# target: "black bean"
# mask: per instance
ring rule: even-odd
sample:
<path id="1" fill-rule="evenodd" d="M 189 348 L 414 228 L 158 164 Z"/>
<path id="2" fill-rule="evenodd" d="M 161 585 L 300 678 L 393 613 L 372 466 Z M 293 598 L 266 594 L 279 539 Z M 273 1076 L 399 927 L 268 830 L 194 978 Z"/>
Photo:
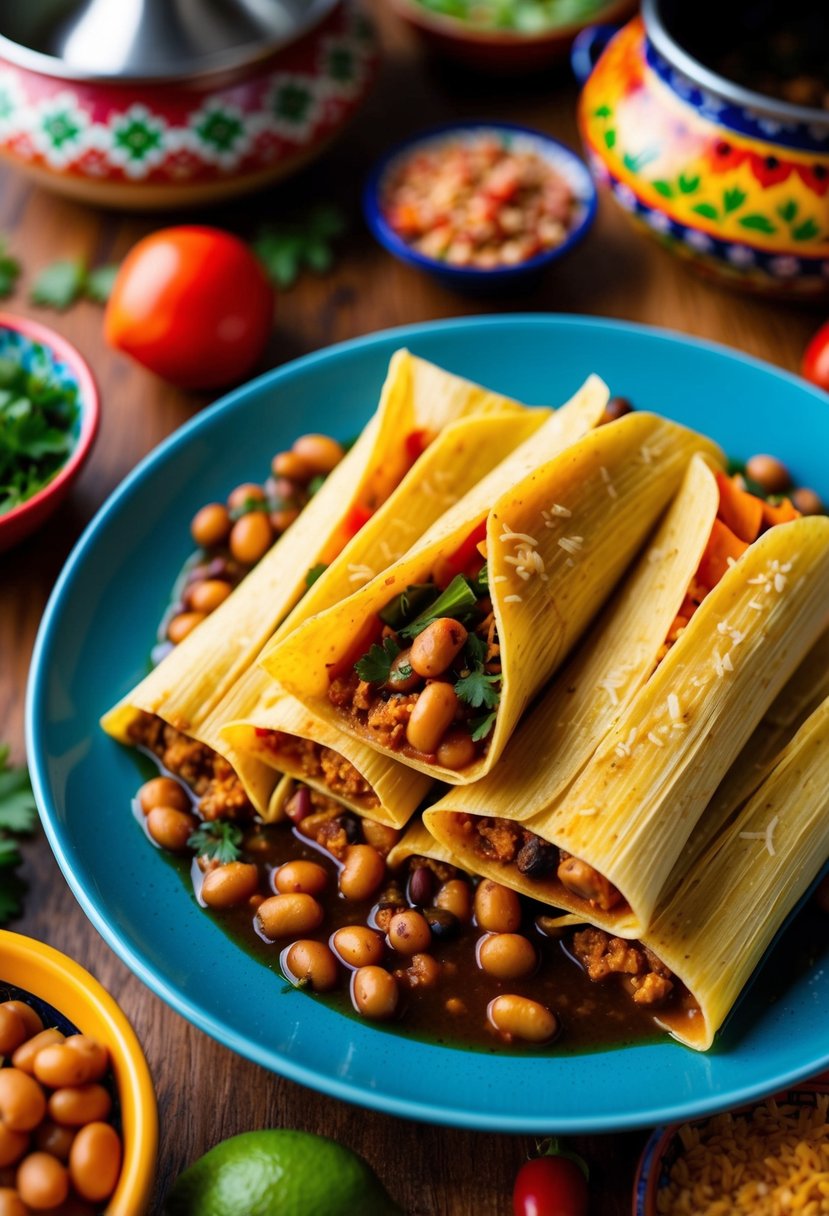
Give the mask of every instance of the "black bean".
<path id="1" fill-rule="evenodd" d="M 360 821 L 356 816 L 349 814 L 344 814 L 339 820 L 347 839 L 350 844 L 354 844 L 362 841 L 362 830 Z"/>
<path id="2" fill-rule="evenodd" d="M 533 835 L 526 842 L 518 852 L 516 862 L 519 872 L 531 878 L 538 878 L 553 871 L 558 866 L 559 854 L 556 847 L 537 836 Z"/>
<path id="3" fill-rule="evenodd" d="M 295 824 L 301 823 L 311 812 L 312 808 L 310 792 L 307 786 L 302 785 L 298 787 L 285 806 L 286 816 Z"/>
<path id="4" fill-rule="evenodd" d="M 422 909 L 423 915 L 429 925 L 435 940 L 445 940 L 454 936 L 458 933 L 460 926 L 458 919 L 450 912 L 440 908 L 431 907 Z"/>
<path id="5" fill-rule="evenodd" d="M 408 890 L 408 896 L 410 903 L 416 906 L 424 906 L 429 904 L 433 896 L 434 890 L 434 877 L 431 870 L 425 866 L 420 866 L 412 871 L 409 879 Z"/>
<path id="6" fill-rule="evenodd" d="M 634 407 L 628 399 L 618 396 L 613 396 L 608 402 L 601 422 L 605 423 L 616 420 L 633 411 Z"/>

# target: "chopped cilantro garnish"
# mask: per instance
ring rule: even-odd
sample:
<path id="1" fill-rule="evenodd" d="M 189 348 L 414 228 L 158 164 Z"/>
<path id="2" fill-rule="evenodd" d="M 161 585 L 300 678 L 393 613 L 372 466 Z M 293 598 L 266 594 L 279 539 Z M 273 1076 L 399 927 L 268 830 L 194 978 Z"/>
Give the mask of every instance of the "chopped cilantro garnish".
<path id="1" fill-rule="evenodd" d="M 187 845 L 200 855 L 210 859 L 214 859 L 224 864 L 237 860 L 241 855 L 240 847 L 243 837 L 242 830 L 235 824 L 221 820 L 204 821 L 188 838 Z"/>
<path id="2" fill-rule="evenodd" d="M 45 307 L 50 307 L 61 311 L 66 309 L 78 299 L 82 293 L 86 277 L 86 269 L 83 261 L 66 259 L 54 262 L 41 271 L 32 285 L 30 296 L 32 303 Z"/>
<path id="3" fill-rule="evenodd" d="M 436 619 L 447 617 L 460 621 L 468 619 L 478 602 L 478 597 L 467 579 L 462 575 L 457 575 L 435 601 L 413 621 L 398 631 L 403 637 L 414 638 Z"/>
<path id="4" fill-rule="evenodd" d="M 465 654 L 470 668 L 474 670 L 482 670 L 485 661 L 487 648 L 486 644 L 478 634 L 474 633 L 469 633 L 465 646 Z"/>
<path id="5" fill-rule="evenodd" d="M 268 513 L 272 506 L 264 499 L 257 498 L 251 496 L 246 498 L 239 504 L 231 509 L 229 512 L 231 519 L 235 521 L 250 513 L 255 512 Z"/>
<path id="6" fill-rule="evenodd" d="M 84 293 L 86 297 L 96 303 L 103 304 L 107 303 L 111 294 L 120 266 L 119 264 L 106 264 L 92 270 L 87 274 L 84 285 Z"/>
<path id="7" fill-rule="evenodd" d="M 355 670 L 360 679 L 372 683 L 384 683 L 388 680 L 392 663 L 400 652 L 400 646 L 391 638 L 386 638 L 381 645 L 376 643 L 372 645 L 367 653 L 355 665 Z"/>
<path id="8" fill-rule="evenodd" d="M 13 358 L 1 358 L 0 363 L 0 515 L 27 500 L 44 487 L 67 461 L 75 442 L 73 431 L 79 411 L 76 388 L 64 386 L 51 378 L 30 373 Z"/>
<path id="9" fill-rule="evenodd" d="M 326 476 L 322 474 L 317 474 L 308 482 L 307 489 L 309 496 L 312 497 L 317 494 L 324 484 L 326 480 Z"/>
<path id="10" fill-rule="evenodd" d="M 455 685 L 455 691 L 459 699 L 474 708 L 485 707 L 489 709 L 495 709 L 499 703 L 501 674 L 490 675 L 481 670 L 473 670 L 466 676 L 459 679 Z"/>
<path id="11" fill-rule="evenodd" d="M 328 566 L 324 563 L 317 563 L 308 570 L 305 576 L 306 587 L 310 588 L 322 575 L 326 570 Z"/>
<path id="12" fill-rule="evenodd" d="M 489 594 L 488 562 L 484 562 L 477 576 L 473 581 L 473 585 L 479 596 L 484 596 Z"/>
<path id="13" fill-rule="evenodd" d="M 26 767 L 11 768 L 8 763 L 9 749 L 7 745 L 0 745 L 0 872 L 0 925 L 5 924 L 19 915 L 22 909 L 22 897 L 26 888 L 25 881 L 15 872 L 23 861 L 17 843 L 7 835 L 28 835 L 34 830 L 37 818 L 36 808 Z"/>
<path id="14" fill-rule="evenodd" d="M 491 731 L 495 723 L 497 716 L 497 711 L 493 711 L 485 716 L 471 719 L 468 724 L 471 728 L 471 739 L 475 742 L 481 741 L 487 737 Z"/>
<path id="15" fill-rule="evenodd" d="M 4 298 L 12 294 L 14 290 L 21 271 L 20 262 L 6 251 L 4 238 L 0 238 L 0 298 Z"/>
<path id="16" fill-rule="evenodd" d="M 385 606 L 379 614 L 381 620 L 398 631 L 409 622 L 431 602 L 435 600 L 437 590 L 434 584 L 413 584 L 408 586 Z"/>
<path id="17" fill-rule="evenodd" d="M 279 288 L 286 289 L 293 285 L 303 268 L 307 268 L 317 273 L 326 273 L 333 264 L 332 240 L 341 235 L 347 227 L 345 216 L 336 206 L 322 204 L 299 216 L 262 228 L 253 242 L 253 249 L 268 275 Z"/>

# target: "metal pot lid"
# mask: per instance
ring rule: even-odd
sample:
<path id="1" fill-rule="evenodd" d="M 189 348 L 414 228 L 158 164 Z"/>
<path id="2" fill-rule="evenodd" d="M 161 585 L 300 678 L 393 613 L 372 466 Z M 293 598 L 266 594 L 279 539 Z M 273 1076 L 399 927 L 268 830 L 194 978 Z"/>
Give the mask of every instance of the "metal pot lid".
<path id="1" fill-rule="evenodd" d="M 268 56 L 298 40 L 337 6 L 339 0 L 29 0 L 25 3 L 0 4 L 0 57 L 46 75 L 72 79 L 178 81 L 237 70 Z"/>

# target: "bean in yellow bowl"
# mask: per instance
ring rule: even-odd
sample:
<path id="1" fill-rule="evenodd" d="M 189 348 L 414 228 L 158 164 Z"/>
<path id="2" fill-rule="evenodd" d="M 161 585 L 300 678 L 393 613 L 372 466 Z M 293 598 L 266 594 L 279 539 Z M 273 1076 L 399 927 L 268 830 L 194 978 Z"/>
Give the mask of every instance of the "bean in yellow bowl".
<path id="1" fill-rule="evenodd" d="M 123 1151 L 117 1185 L 109 1198 L 94 1209 L 110 1216 L 142 1216 L 147 1211 L 154 1181 L 157 1150 L 157 1108 L 150 1072 L 138 1039 L 117 1003 L 89 973 L 65 955 L 43 943 L 15 933 L 0 930 L 0 1006 L 12 1000 L 30 1008 L 48 1030 L 55 1026 L 66 1036 L 77 1032 L 105 1048 L 109 1058 L 106 1075 L 96 1084 L 79 1087 L 88 1093 L 112 1087 L 112 1110 L 98 1120 L 91 1111 L 96 1129 L 106 1122 L 117 1124 Z M 65 1121 L 52 1111 L 52 1100 L 59 1094 L 67 1095 L 71 1087 L 55 1089 L 54 1084 L 44 1083 L 45 1092 L 50 1095 L 50 1106 L 38 1124 L 52 1122 L 70 1127 L 79 1126 L 73 1115 Z M 52 1156 L 39 1150 L 36 1127 L 31 1127 L 29 1151 L 38 1157 Z M 23 1063 L 18 1070 L 10 1060 L 5 1061 L 18 1074 L 29 1069 Z M 15 1161 L 15 1176 L 19 1178 L 21 1166 Z M 3 1170 L 3 1186 L 9 1185 Z M 58 1160 L 53 1156 L 47 1165 Z"/>

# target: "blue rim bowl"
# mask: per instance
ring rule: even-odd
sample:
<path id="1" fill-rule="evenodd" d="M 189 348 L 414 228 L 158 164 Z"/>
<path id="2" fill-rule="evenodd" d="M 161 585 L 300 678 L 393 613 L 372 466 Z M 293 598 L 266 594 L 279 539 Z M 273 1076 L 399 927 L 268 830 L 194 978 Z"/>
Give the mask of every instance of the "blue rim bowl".
<path id="1" fill-rule="evenodd" d="M 521 125 L 493 120 L 477 120 L 465 122 L 442 124 L 419 132 L 394 146 L 376 163 L 365 184 L 363 194 L 363 211 L 366 224 L 377 241 L 397 259 L 429 273 L 449 288 L 468 293 L 504 292 L 533 285 L 550 264 L 564 256 L 580 242 L 594 222 L 597 206 L 597 192 L 590 172 L 584 161 L 565 144 L 541 131 Z M 395 164 L 416 149 L 455 137 L 466 138 L 484 132 L 498 134 L 507 142 L 518 138 L 532 147 L 570 186 L 577 200 L 576 219 L 565 240 L 559 245 L 514 266 L 485 269 L 450 265 L 439 259 L 429 257 L 415 250 L 393 230 L 384 217 L 380 204 L 381 188 L 388 173 Z"/>

